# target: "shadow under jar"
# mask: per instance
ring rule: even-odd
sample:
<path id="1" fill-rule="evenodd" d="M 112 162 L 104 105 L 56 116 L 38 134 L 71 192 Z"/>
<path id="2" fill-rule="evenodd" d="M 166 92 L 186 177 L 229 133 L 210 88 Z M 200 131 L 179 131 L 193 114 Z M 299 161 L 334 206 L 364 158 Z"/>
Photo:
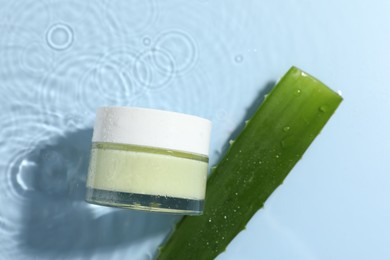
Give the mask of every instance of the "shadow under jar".
<path id="1" fill-rule="evenodd" d="M 86 201 L 93 204 L 134 209 L 192 215 L 202 214 L 203 210 L 207 177 L 211 122 L 199 117 L 172 112 L 151 109 L 120 107 L 101 107 L 97 112 L 92 142 L 92 148 L 87 183 Z"/>

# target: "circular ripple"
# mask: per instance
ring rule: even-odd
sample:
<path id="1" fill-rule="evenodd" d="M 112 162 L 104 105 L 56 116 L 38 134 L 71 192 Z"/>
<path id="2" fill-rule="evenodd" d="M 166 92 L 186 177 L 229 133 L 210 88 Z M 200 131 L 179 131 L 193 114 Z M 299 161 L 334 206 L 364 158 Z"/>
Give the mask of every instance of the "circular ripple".
<path id="1" fill-rule="evenodd" d="M 136 61 L 136 54 L 131 48 L 119 48 L 108 52 L 104 55 L 98 52 L 71 52 L 55 65 L 40 84 L 41 86 L 40 90 L 35 98 L 43 111 L 51 111 L 61 115 L 60 120 L 52 123 L 57 125 L 58 121 L 62 127 L 69 129 L 75 129 L 86 126 L 91 123 L 97 107 L 107 105 L 131 105 L 141 95 L 145 92 L 145 87 L 135 80 L 133 67 Z M 79 118 L 87 118 L 84 120 L 79 120 Z"/>
<path id="2" fill-rule="evenodd" d="M 0 29 L 6 37 L 0 37 L 0 78 L 6 78 L 7 84 L 11 85 L 20 92 L 21 91 L 32 92 L 31 86 L 36 86 L 41 78 L 47 70 L 52 62 L 51 58 L 43 46 L 41 37 L 32 31 L 30 31 L 23 27 L 15 26 L 0 26 Z"/>
<path id="3" fill-rule="evenodd" d="M 19 60 L 21 68 L 26 72 L 29 73 L 43 73 L 47 71 L 50 63 L 51 63 L 51 59 L 47 54 L 42 46 L 37 42 L 32 42 L 23 49 Z"/>
<path id="4" fill-rule="evenodd" d="M 70 26 L 69 26 L 65 24 L 59 23 L 51 26 L 48 30 L 46 34 L 46 39 L 47 43 L 52 49 L 57 50 L 64 50 L 70 47 L 73 41 L 73 31 Z"/>
<path id="5" fill-rule="evenodd" d="M 144 37 L 142 41 L 145 46 L 149 46 L 151 43 L 151 39 L 148 37 Z"/>
<path id="6" fill-rule="evenodd" d="M 24 200 L 26 197 L 26 193 L 29 189 L 29 185 L 27 183 L 27 175 L 23 175 L 26 173 L 27 163 L 24 162 L 24 159 L 29 152 L 22 150 L 10 157 L 13 159 L 8 163 L 8 167 L 6 171 L 4 183 L 7 184 L 3 187 L 6 192 L 4 195 L 8 193 L 9 199 L 13 200 L 14 202 Z"/>
<path id="7" fill-rule="evenodd" d="M 239 54 L 234 57 L 234 61 L 237 63 L 242 63 L 244 59 L 243 55 Z"/>
<path id="8" fill-rule="evenodd" d="M 35 93 L 34 99 L 41 110 L 42 111 L 47 114 L 48 112 L 63 115 L 75 113 L 84 116 L 89 110 L 84 96 L 79 95 L 79 91 L 87 91 L 86 88 L 79 84 L 79 80 L 85 73 L 87 71 L 94 67 L 99 60 L 99 54 L 95 53 L 73 52 L 65 56 L 54 65 L 41 81 L 38 89 Z M 52 125 L 60 125 L 63 123 L 63 119 L 59 116 L 58 120 L 48 122 Z"/>
<path id="9" fill-rule="evenodd" d="M 88 129 L 86 130 L 81 130 L 76 133 L 58 133 L 59 138 L 55 139 L 44 139 L 28 144 L 29 135 L 34 133 L 24 131 L 22 140 L 24 140 L 25 146 L 8 145 L 15 151 L 7 156 L 8 161 L 5 167 L 1 167 L 4 172 L 0 177 L 2 195 L 0 201 L 6 198 L 9 204 L 12 200 L 13 205 L 19 204 L 34 198 L 32 195 L 39 193 L 42 195 L 68 197 L 83 199 L 79 192 L 75 192 L 73 188 L 83 189 L 85 186 L 85 180 L 80 173 L 85 175 L 87 167 L 89 154 L 89 142 L 93 131 Z M 40 124 L 35 124 L 42 132 L 46 131 L 45 125 Z M 64 140 L 64 135 L 70 138 L 69 140 Z M 41 200 L 44 197 L 34 197 Z M 81 182 L 83 185 L 78 185 L 77 182 Z M 45 135 L 50 137 L 50 134 Z"/>
<path id="10" fill-rule="evenodd" d="M 144 87 L 135 80 L 134 71 L 134 65 L 136 61 L 136 55 L 131 49 L 125 48 L 120 48 L 110 52 L 105 55 L 85 73 L 78 79 L 77 83 L 78 97 L 79 103 L 89 107 L 91 111 L 95 112 L 96 108 L 103 105 L 130 105 L 145 91 Z"/>
<path id="11" fill-rule="evenodd" d="M 171 82 L 176 72 L 175 67 L 175 63 L 174 59 L 170 54 L 170 53 L 162 49 L 151 48 L 153 49 L 144 52 L 139 55 L 135 63 L 134 68 L 134 74 L 136 77 L 137 81 L 148 89 L 155 90 L 160 89 L 164 87 Z"/>
<path id="12" fill-rule="evenodd" d="M 183 31 L 176 30 L 173 30 L 162 33 L 160 36 L 158 36 L 154 47 L 169 52 L 173 58 L 175 62 L 176 68 L 176 73 L 180 74 L 188 71 L 193 68 L 197 61 L 198 57 L 197 49 L 197 45 L 194 39 L 187 33 Z M 156 64 L 159 68 L 163 70 L 165 69 L 159 61 L 158 59 L 155 59 Z"/>

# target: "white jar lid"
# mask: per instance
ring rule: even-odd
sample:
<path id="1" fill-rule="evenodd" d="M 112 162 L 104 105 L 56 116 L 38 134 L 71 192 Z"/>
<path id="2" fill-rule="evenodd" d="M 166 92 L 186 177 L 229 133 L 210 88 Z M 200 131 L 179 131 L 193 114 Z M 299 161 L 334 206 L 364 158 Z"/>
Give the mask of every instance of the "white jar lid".
<path id="1" fill-rule="evenodd" d="M 167 149 L 180 151 L 209 156 L 209 149 L 211 129 L 211 121 L 195 116 L 178 113 L 152 109 L 124 107 L 102 107 L 97 110 L 92 142 L 105 142 L 123 144 L 128 144 Z"/>

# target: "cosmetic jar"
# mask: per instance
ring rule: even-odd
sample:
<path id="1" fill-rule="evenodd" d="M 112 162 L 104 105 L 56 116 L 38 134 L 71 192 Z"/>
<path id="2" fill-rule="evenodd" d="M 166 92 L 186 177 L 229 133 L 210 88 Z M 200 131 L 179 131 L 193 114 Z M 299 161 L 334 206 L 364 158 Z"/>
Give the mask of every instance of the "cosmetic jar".
<path id="1" fill-rule="evenodd" d="M 192 215 L 202 214 L 204 205 L 208 166 L 208 161 L 211 126 L 211 121 L 195 116 L 153 109 L 122 107 L 102 107 L 97 110 L 96 118 L 92 140 L 92 147 L 87 182 L 86 201 L 93 204 L 134 209 Z"/>

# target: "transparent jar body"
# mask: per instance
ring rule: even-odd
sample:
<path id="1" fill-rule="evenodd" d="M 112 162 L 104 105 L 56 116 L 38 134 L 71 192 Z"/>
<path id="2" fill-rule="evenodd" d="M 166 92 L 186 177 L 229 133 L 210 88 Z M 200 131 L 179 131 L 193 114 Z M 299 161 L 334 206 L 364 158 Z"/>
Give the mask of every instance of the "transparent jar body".
<path id="1" fill-rule="evenodd" d="M 202 214 L 203 210 L 208 166 L 208 157 L 179 151 L 175 151 L 157 148 L 124 144 L 104 143 L 94 142 L 92 148 L 87 183 L 86 201 L 95 204 L 141 210 L 175 213 L 179 214 L 196 215 Z"/>

